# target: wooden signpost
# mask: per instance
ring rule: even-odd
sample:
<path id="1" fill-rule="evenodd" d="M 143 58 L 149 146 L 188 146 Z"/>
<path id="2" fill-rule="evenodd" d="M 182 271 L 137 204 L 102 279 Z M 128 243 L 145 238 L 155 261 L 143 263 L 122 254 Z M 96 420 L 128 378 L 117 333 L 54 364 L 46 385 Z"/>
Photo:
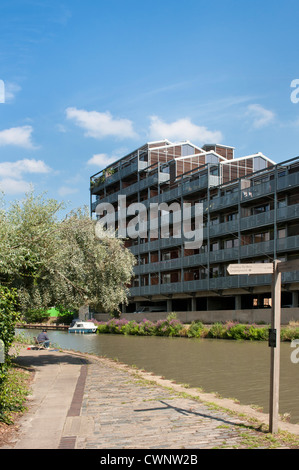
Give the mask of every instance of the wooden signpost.
<path id="1" fill-rule="evenodd" d="M 295 260 L 283 262 L 276 260 L 272 263 L 233 264 L 228 265 L 227 271 L 231 275 L 249 275 L 272 274 L 272 300 L 271 323 L 271 328 L 269 331 L 269 347 L 271 347 L 270 387 L 269 422 L 269 431 L 272 433 L 278 433 L 278 427 L 279 393 L 280 361 L 280 336 L 281 314 L 281 272 L 299 271 L 299 260 Z"/>

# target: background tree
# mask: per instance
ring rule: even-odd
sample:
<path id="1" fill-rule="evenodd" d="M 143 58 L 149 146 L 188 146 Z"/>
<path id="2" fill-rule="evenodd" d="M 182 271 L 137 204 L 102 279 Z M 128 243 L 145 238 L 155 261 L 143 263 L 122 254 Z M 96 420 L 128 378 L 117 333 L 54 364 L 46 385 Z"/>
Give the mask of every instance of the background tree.
<path id="1" fill-rule="evenodd" d="M 95 235 L 95 221 L 91 220 L 87 208 L 74 211 L 62 219 L 58 217 L 65 207 L 54 199 L 46 199 L 44 195 L 35 196 L 32 191 L 21 201 L 16 201 L 6 210 L 2 207 L 0 214 L 0 284 L 16 288 L 22 310 L 25 311 L 29 308 L 47 308 L 60 304 L 70 309 L 77 310 L 83 303 L 106 312 L 118 311 L 120 303 L 127 303 L 127 286 L 131 281 L 135 259 L 131 252 L 125 248 L 121 240 L 101 230 L 100 238 Z"/>

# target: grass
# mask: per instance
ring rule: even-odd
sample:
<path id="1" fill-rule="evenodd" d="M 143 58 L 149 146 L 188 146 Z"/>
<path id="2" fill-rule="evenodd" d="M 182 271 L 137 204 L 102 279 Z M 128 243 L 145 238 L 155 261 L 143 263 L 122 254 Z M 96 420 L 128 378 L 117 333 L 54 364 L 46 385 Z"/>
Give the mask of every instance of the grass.
<path id="1" fill-rule="evenodd" d="M 7 424 L 12 424 L 14 421 L 14 417 L 20 413 L 25 411 L 26 407 L 25 406 L 26 399 L 29 393 L 29 386 L 31 375 L 29 371 L 19 367 L 12 363 L 8 369 L 7 376 L 0 385 L 0 422 Z"/>

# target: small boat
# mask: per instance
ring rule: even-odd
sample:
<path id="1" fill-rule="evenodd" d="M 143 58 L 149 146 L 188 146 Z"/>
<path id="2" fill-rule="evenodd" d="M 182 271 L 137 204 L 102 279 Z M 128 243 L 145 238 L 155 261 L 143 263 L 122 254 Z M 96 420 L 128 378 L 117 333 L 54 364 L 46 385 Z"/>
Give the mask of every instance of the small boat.
<path id="1" fill-rule="evenodd" d="M 91 322 L 77 321 L 72 325 L 68 328 L 69 333 L 81 333 L 85 334 L 90 333 L 95 333 L 97 330 L 97 326 L 93 323 Z"/>

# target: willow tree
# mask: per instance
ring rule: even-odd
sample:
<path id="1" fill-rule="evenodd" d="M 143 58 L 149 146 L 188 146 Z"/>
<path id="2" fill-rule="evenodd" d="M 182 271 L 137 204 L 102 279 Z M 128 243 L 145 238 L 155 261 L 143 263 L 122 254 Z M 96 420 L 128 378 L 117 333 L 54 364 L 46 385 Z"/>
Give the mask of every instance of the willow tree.
<path id="1" fill-rule="evenodd" d="M 73 211 L 63 218 L 59 215 L 66 208 L 54 199 L 46 199 L 44 195 L 35 196 L 31 191 L 22 201 L 15 201 L 6 211 L 3 207 L 0 213 L 0 284 L 17 289 L 21 307 L 24 312 L 29 308 L 45 308 L 60 304 L 72 309 L 78 309 L 80 305 L 87 304 L 106 312 L 118 311 L 120 303 L 127 303 L 127 286 L 131 281 L 135 259 L 131 252 L 125 248 L 121 240 L 103 231 L 95 230 L 95 222 L 89 216 L 87 209 Z"/>

